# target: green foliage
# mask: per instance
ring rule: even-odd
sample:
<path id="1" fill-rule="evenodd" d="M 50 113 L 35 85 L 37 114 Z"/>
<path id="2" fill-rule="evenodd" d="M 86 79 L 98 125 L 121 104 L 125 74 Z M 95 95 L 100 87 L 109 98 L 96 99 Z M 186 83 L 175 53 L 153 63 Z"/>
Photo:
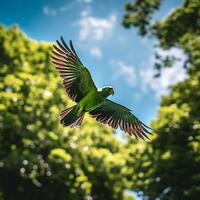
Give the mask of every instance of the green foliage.
<path id="1" fill-rule="evenodd" d="M 150 29 L 151 24 L 150 24 L 152 17 L 153 12 L 159 8 L 161 0 L 136 0 L 131 3 L 129 3 L 125 4 L 125 8 L 126 12 L 124 16 L 123 23 L 124 27 L 129 28 L 132 26 L 138 27 L 139 29 L 139 34 L 142 35 L 146 35 L 148 32 L 149 27 Z"/>
<path id="2" fill-rule="evenodd" d="M 140 161 L 135 167 L 135 170 L 141 171 L 144 174 L 134 177 L 135 183 L 135 187 L 150 199 L 163 199 L 178 200 L 176 199 L 186 200 L 190 199 L 192 200 L 199 199 L 200 193 L 200 117 L 199 113 L 200 109 L 200 28 L 199 20 L 200 14 L 200 0 L 185 0 L 182 6 L 178 7 L 162 21 L 156 22 L 150 26 L 147 32 L 158 39 L 160 48 L 167 49 L 174 47 L 180 48 L 185 52 L 187 59 L 185 66 L 189 77 L 184 81 L 179 83 L 173 87 L 170 95 L 163 98 L 162 100 L 157 119 L 153 123 L 153 127 L 157 130 L 157 134 L 150 144 L 149 142 L 139 154 Z M 148 7 L 142 7 L 141 0 L 139 7 L 144 10 L 149 9 Z M 138 20 L 139 28 L 143 25 Z M 163 61 L 162 67 L 167 67 Z M 135 26 L 132 22 L 129 24 Z M 135 1 L 135 6 L 138 1 Z M 155 3 L 153 0 L 150 2 Z"/>
<path id="3" fill-rule="evenodd" d="M 186 33 L 194 36 L 198 36 L 200 33 L 200 21 L 199 23 L 200 13 L 199 9 L 200 5 L 200 1 L 198 0 L 186 0 L 183 5 L 179 7 L 168 16 L 165 20 L 161 21 L 158 22 L 152 25 L 153 33 L 159 39 L 160 45 L 161 46 L 165 48 L 168 48 L 174 46 L 179 45 L 180 41 L 185 35 Z"/>
<path id="4" fill-rule="evenodd" d="M 136 0 L 131 3 L 127 3 L 125 7 L 126 12 L 124 16 L 123 23 L 124 27 L 129 28 L 133 26 L 139 28 L 139 34 L 143 36 L 147 35 L 153 36 L 158 39 L 159 44 L 156 46 L 164 49 L 168 49 L 172 47 L 176 47 L 181 48 L 185 51 L 188 56 L 188 60 L 184 63 L 186 68 L 191 61 L 190 56 L 191 51 L 189 52 L 185 45 L 190 45 L 191 46 L 197 42 L 199 44 L 200 26 L 200 21 L 199 23 L 200 15 L 200 0 L 185 0 L 182 6 L 178 7 L 167 16 L 164 20 L 160 21 L 152 21 L 153 15 L 155 10 L 159 9 L 160 5 L 162 1 L 158 0 L 146 0 L 144 1 Z M 158 77 L 162 68 L 163 67 L 171 67 L 174 62 L 174 57 L 166 57 L 162 58 L 157 51 L 155 53 L 155 57 L 157 60 L 154 67 L 158 70 Z"/>
<path id="5" fill-rule="evenodd" d="M 133 171 L 128 169 L 128 165 L 127 160 L 131 160 L 131 146 L 117 139 L 109 128 L 96 122 L 95 120 L 87 117 L 82 126 L 74 129 L 64 128 L 59 124 L 58 116 L 60 111 L 65 108 L 73 104 L 69 101 L 65 93 L 58 75 L 50 62 L 50 58 L 51 44 L 33 41 L 28 38 L 15 26 L 8 28 L 0 25 L 0 145 L 0 199 L 86 199 L 90 196 L 94 199 L 127 199 L 124 193 L 126 189 L 132 189 L 131 178 Z"/>

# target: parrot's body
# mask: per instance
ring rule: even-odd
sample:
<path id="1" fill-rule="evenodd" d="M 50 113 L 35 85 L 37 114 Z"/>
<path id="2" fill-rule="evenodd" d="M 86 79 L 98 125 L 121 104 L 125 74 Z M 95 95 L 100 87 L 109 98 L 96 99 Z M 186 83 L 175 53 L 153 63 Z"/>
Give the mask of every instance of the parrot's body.
<path id="1" fill-rule="evenodd" d="M 61 115 L 62 121 L 62 122 L 65 126 L 69 126 L 70 125 L 71 127 L 75 126 L 80 125 L 84 117 L 85 112 L 89 112 L 94 110 L 102 104 L 105 100 L 107 96 L 111 95 L 110 94 L 109 91 L 106 97 L 106 94 L 101 91 L 94 90 L 90 92 L 82 99 L 81 99 L 79 103 L 72 107 L 64 110 L 66 112 L 62 112 L 62 117 Z"/>
<path id="2" fill-rule="evenodd" d="M 112 88 L 111 90 L 108 90 L 108 92 L 104 94 L 102 91 L 100 91 L 94 90 L 88 93 L 78 104 L 79 105 L 84 108 L 85 111 L 89 112 L 93 110 L 102 104 L 107 97 L 108 96 L 111 94 L 110 91 L 112 92 Z"/>
<path id="3" fill-rule="evenodd" d="M 129 109 L 123 106 L 112 101 L 107 99 L 108 96 L 114 94 L 114 91 L 112 87 L 104 87 L 98 90 L 95 85 L 87 68 L 83 65 L 74 49 L 71 40 L 70 43 L 70 48 L 67 46 L 62 37 L 61 38 L 62 44 L 57 40 L 58 47 L 54 45 L 53 55 L 52 56 L 52 61 L 58 71 L 60 75 L 63 79 L 63 84 L 69 97 L 74 101 L 78 103 L 72 107 L 66 109 L 61 112 L 60 117 L 60 121 L 64 126 L 68 126 L 72 127 L 80 125 L 82 123 L 85 113 L 88 112 L 98 121 L 102 123 L 105 123 L 116 129 L 116 128 L 120 127 L 124 131 L 131 135 L 133 134 L 137 138 L 139 137 L 143 139 L 148 138 L 146 133 L 152 134 L 145 128 L 149 128 L 131 113 Z"/>

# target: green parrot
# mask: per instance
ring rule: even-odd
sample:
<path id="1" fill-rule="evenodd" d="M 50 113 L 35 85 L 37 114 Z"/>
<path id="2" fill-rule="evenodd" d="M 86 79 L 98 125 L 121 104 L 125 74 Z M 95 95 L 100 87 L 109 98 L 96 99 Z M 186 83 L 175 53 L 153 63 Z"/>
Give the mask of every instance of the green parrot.
<path id="1" fill-rule="evenodd" d="M 106 98 L 110 95 L 114 95 L 114 88 L 107 86 L 98 90 L 93 81 L 90 73 L 87 68 L 83 65 L 74 48 L 71 39 L 70 42 L 70 47 L 66 45 L 66 43 L 61 36 L 61 41 L 56 41 L 58 45 L 53 45 L 54 49 L 52 51 L 52 62 L 55 66 L 63 80 L 63 85 L 68 95 L 71 99 L 77 103 L 77 104 L 72 107 L 66 109 L 61 112 L 59 117 L 62 125 L 71 127 L 80 126 L 83 120 L 85 113 L 87 112 L 98 121 L 102 123 L 107 124 L 116 130 L 119 126 L 122 130 L 130 135 L 134 135 L 136 138 L 149 139 L 147 135 L 152 133 L 148 129 L 152 129 L 147 126 L 143 123 L 135 116 L 131 112 L 131 110 Z"/>

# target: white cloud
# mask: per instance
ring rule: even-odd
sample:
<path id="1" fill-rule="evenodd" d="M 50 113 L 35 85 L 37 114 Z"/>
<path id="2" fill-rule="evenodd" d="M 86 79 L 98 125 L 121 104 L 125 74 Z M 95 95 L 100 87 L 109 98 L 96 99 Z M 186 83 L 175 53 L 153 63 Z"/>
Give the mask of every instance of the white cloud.
<path id="1" fill-rule="evenodd" d="M 163 57 L 169 56 L 173 56 L 178 59 L 180 59 L 179 63 L 178 63 L 179 65 L 184 63 L 184 62 L 186 59 L 186 57 L 182 50 L 177 48 L 172 48 L 169 50 L 163 50 L 159 48 L 158 49 L 157 47 L 156 52 Z M 155 56 L 152 61 L 154 62 L 155 60 Z"/>
<path id="2" fill-rule="evenodd" d="M 75 0 L 65 5 L 59 7 L 55 7 L 53 8 L 49 6 L 45 6 L 43 7 L 43 11 L 44 15 L 51 16 L 55 16 L 60 13 L 65 12 L 71 9 L 78 3 L 79 3 L 80 0 Z"/>
<path id="3" fill-rule="evenodd" d="M 66 5 L 62 6 L 58 8 L 58 11 L 63 12 L 70 10 L 76 3 L 79 3 L 76 1 L 72 1 L 72 2 Z"/>
<path id="4" fill-rule="evenodd" d="M 44 6 L 43 9 L 43 13 L 48 16 L 54 16 L 58 13 L 57 12 L 56 10 L 51 8 L 47 6 Z"/>
<path id="5" fill-rule="evenodd" d="M 109 17 L 107 18 L 99 18 L 92 15 L 92 11 L 90 6 L 89 5 L 85 7 L 85 8 L 80 14 L 80 20 L 74 24 L 79 27 L 79 39 L 81 44 L 85 49 L 89 51 L 91 55 L 97 58 L 101 58 L 102 54 L 99 43 L 102 40 L 111 33 L 114 27 L 117 17 L 115 13 L 111 13 Z"/>
<path id="6" fill-rule="evenodd" d="M 80 12 L 81 19 L 80 20 L 83 18 L 88 16 L 91 15 L 92 9 L 91 11 L 91 6 L 87 5 L 89 6 L 86 6 L 84 10 L 82 10 L 81 14 Z M 80 21 L 79 20 L 78 25 L 80 25 Z"/>
<path id="7" fill-rule="evenodd" d="M 113 67 L 115 71 L 114 71 L 113 75 L 113 79 L 116 80 L 120 78 L 123 78 L 126 82 L 128 85 L 133 86 L 136 84 L 136 75 L 135 71 L 134 66 L 125 64 L 125 63 L 121 61 L 111 60 L 110 63 Z"/>
<path id="8" fill-rule="evenodd" d="M 145 68 L 141 69 L 140 72 L 141 81 L 143 82 L 143 89 L 145 90 L 148 88 L 152 89 L 155 93 L 157 97 L 159 97 L 163 95 L 167 95 L 169 92 L 169 88 L 175 84 L 187 78 L 186 70 L 183 68 L 183 64 L 186 58 L 184 54 L 181 50 L 176 48 L 172 48 L 171 50 L 166 51 L 160 50 L 162 49 L 157 49 L 157 51 L 160 55 L 164 57 L 169 56 L 173 56 L 179 59 L 180 60 L 175 61 L 174 65 L 170 68 L 166 68 L 162 69 L 161 74 L 161 76 L 157 78 L 154 78 L 154 74 L 155 75 L 157 71 L 153 67 Z M 154 56 L 149 60 L 152 65 L 155 61 L 155 57 Z"/>
<path id="9" fill-rule="evenodd" d="M 83 10 L 81 13 L 81 17 L 84 17 L 88 15 L 89 13 L 89 11 L 87 10 Z"/>
<path id="10" fill-rule="evenodd" d="M 80 28 L 79 36 L 81 41 L 87 40 L 89 39 L 95 41 L 99 41 L 103 39 L 108 33 L 110 33 L 113 28 L 116 21 L 116 14 L 112 14 L 107 18 L 97 18 L 93 16 L 89 15 L 90 14 L 86 11 L 84 12 L 82 12 L 81 18 L 78 24 L 79 24 Z"/>
<path id="11" fill-rule="evenodd" d="M 97 58 L 101 58 L 102 57 L 102 53 L 99 47 L 95 46 L 93 47 L 91 47 L 90 50 L 90 54 L 95 57 Z"/>

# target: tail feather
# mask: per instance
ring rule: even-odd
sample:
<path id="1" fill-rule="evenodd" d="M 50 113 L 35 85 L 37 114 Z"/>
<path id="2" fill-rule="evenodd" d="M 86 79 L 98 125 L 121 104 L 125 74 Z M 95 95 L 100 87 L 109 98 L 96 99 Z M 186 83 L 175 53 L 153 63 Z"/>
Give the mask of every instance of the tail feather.
<path id="1" fill-rule="evenodd" d="M 84 116 L 85 113 L 81 113 L 83 114 L 79 115 L 75 122 L 73 122 L 70 126 L 71 128 L 76 126 L 80 126 L 83 120 Z"/>
<path id="2" fill-rule="evenodd" d="M 83 120 L 85 113 L 86 112 L 82 112 L 80 113 L 76 106 L 75 106 L 68 108 L 64 110 L 60 113 L 59 120 L 60 118 L 60 123 L 64 125 L 62 126 L 67 126 L 71 127 L 80 126 Z"/>
<path id="3" fill-rule="evenodd" d="M 70 112 L 73 110 L 73 107 L 69 107 L 71 108 L 63 109 L 65 110 L 61 111 L 59 118 L 62 124 L 62 122 L 63 118 Z"/>

